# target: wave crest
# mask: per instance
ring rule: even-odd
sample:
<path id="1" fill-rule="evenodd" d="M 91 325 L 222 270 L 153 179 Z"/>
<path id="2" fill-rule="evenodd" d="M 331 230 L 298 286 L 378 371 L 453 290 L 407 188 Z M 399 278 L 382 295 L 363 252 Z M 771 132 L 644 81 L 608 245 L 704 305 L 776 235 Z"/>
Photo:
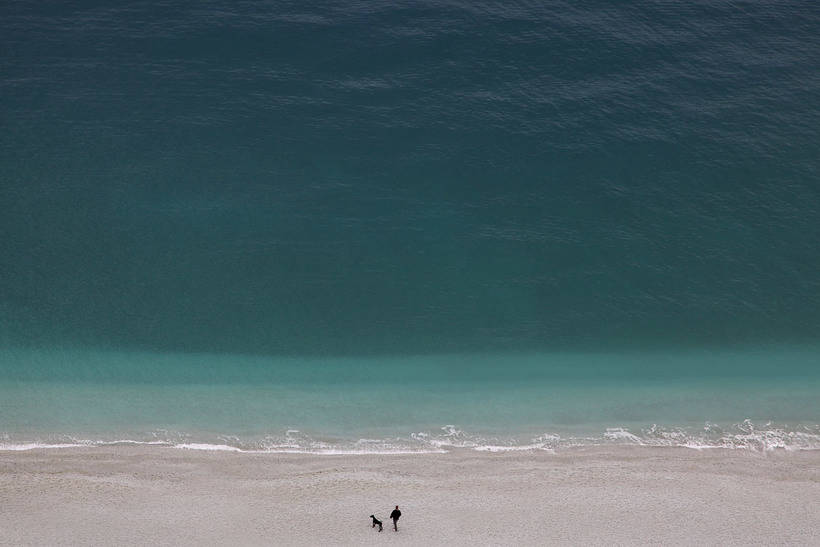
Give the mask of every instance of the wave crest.
<path id="1" fill-rule="evenodd" d="M 592 435 L 562 435 L 550 432 L 528 437 L 489 435 L 467 432 L 452 424 L 441 426 L 438 430 L 414 432 L 406 436 L 383 438 L 319 438 L 295 429 L 289 429 L 280 435 L 270 435 L 253 439 L 243 439 L 234 435 L 196 435 L 160 430 L 132 439 L 79 439 L 65 434 L 38 439 L 16 439 L 7 434 L 0 435 L 0 451 L 21 451 L 37 449 L 60 449 L 131 445 L 157 446 L 191 450 L 205 450 L 247 453 L 296 453 L 329 455 L 342 454 L 410 454 L 443 453 L 455 450 L 472 450 L 482 452 L 544 451 L 551 452 L 582 447 L 610 446 L 677 447 L 697 449 L 726 449 L 765 452 L 777 450 L 820 450 L 820 425 L 800 425 L 793 427 L 768 423 L 759 425 L 747 419 L 739 423 L 723 426 L 707 422 L 701 428 L 666 427 L 655 424 L 642 428 L 611 427 Z"/>

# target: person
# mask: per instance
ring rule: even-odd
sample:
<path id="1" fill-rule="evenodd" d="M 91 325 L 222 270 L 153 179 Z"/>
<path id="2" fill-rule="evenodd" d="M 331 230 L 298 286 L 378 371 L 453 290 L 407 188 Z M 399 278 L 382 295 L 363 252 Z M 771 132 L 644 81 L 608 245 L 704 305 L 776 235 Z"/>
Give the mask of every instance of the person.
<path id="1" fill-rule="evenodd" d="M 390 518 L 392 519 L 394 526 L 394 531 L 398 531 L 397 528 L 397 522 L 401 515 L 401 511 L 399 509 L 398 504 L 392 512 L 391 511 Z"/>

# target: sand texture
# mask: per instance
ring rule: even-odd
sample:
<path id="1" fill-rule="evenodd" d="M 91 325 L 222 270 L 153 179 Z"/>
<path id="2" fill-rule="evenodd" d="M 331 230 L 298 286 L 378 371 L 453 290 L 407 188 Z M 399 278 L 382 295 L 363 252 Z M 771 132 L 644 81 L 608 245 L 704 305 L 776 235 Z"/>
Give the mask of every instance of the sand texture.
<path id="1" fill-rule="evenodd" d="M 457 451 L 448 454 L 327 456 L 223 453 L 158 447 L 114 447 L 0 452 L 0 543 L 7 545 L 362 545 L 711 544 L 820 545 L 820 452 L 760 453 L 716 450 L 617 448 L 500 454 Z M 404 511 L 397 534 L 389 528 L 387 516 L 395 503 Z M 368 515 L 374 513 L 385 521 L 385 532 L 371 530 Z"/>

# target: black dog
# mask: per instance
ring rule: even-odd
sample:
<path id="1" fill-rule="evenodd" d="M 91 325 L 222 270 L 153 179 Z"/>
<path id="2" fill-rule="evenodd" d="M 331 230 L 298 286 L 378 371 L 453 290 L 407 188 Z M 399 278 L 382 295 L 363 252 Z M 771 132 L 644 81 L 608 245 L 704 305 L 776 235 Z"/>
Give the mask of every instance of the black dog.
<path id="1" fill-rule="evenodd" d="M 383 522 L 379 520 L 373 515 L 369 515 L 372 520 L 372 526 L 374 529 L 377 525 L 379 529 L 378 531 L 381 532 L 383 528 L 382 523 Z"/>

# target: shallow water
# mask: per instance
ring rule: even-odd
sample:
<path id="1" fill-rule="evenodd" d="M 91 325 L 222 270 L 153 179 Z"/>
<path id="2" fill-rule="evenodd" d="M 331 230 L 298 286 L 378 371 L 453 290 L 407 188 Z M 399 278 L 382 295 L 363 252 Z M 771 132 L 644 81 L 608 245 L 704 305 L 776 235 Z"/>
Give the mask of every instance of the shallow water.
<path id="1" fill-rule="evenodd" d="M 819 448 L 820 377 L 816 373 L 817 351 L 782 350 L 720 352 L 592 354 L 514 354 L 326 359 L 252 357 L 248 356 L 21 350 L 2 352 L 0 412 L 6 431 L 5 445 L 130 441 L 227 446 L 249 450 L 357 451 L 436 450 L 446 446 L 544 448 L 616 442 L 658 445 Z"/>

